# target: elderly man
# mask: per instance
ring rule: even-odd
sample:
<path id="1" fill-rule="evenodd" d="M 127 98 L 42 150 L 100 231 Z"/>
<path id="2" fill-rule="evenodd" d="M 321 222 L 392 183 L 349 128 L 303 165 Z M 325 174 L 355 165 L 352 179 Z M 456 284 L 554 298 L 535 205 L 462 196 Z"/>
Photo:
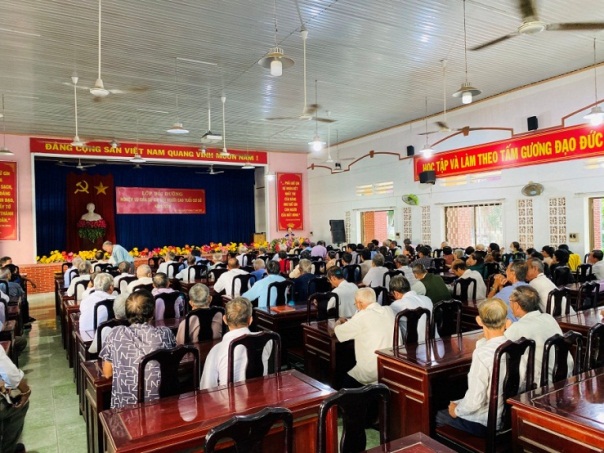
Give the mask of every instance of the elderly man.
<path id="1" fill-rule="evenodd" d="M 118 244 L 114 244 L 110 241 L 105 241 L 102 247 L 104 251 L 110 254 L 109 263 L 115 266 L 119 263 L 123 261 L 129 262 L 130 267 L 129 272 L 132 273 L 134 272 L 134 259 L 128 252 L 125 248 Z"/>
<path id="2" fill-rule="evenodd" d="M 189 268 L 196 265 L 197 261 L 195 255 L 189 254 L 186 259 L 186 266 L 181 269 L 175 276 L 174 278 L 189 284 Z M 191 276 L 194 280 L 195 275 L 193 272 Z"/>
<path id="3" fill-rule="evenodd" d="M 96 290 L 81 300 L 80 307 L 79 330 L 82 335 L 84 332 L 94 330 L 94 317 L 95 305 L 99 302 L 109 299 L 114 300 L 117 296 L 113 294 L 114 286 L 114 279 L 109 273 L 99 273 L 94 280 L 94 289 Z M 100 307 L 98 311 L 97 326 L 108 319 L 108 313 L 106 307 Z"/>
<path id="4" fill-rule="evenodd" d="M 587 262 L 592 265 L 592 273 L 596 278 L 598 280 L 604 280 L 604 263 L 603 259 L 604 257 L 604 253 L 600 250 L 595 249 L 590 252 Z"/>
<path id="5" fill-rule="evenodd" d="M 551 291 L 557 288 L 551 280 L 544 275 L 544 266 L 542 261 L 536 258 L 531 257 L 526 261 L 527 269 L 525 280 L 528 281 L 530 286 L 536 290 L 539 296 L 539 307 L 541 312 L 546 313 L 548 297 Z M 562 309 L 564 313 L 566 308 L 565 305 L 566 301 L 565 300 Z M 571 306 L 570 310 L 571 314 L 575 314 L 575 312 Z"/>
<path id="6" fill-rule="evenodd" d="M 385 259 L 383 254 L 379 253 L 374 256 L 372 260 L 372 266 L 365 276 L 362 281 L 365 286 L 373 287 L 382 286 L 384 274 L 388 272 L 388 268 L 384 267 Z"/>
<path id="7" fill-rule="evenodd" d="M 376 256 L 379 252 L 373 254 L 369 248 L 364 248 L 360 253 L 360 261 L 361 275 L 361 279 L 365 278 L 365 277 L 373 265 L 372 258 Z"/>
<path id="8" fill-rule="evenodd" d="M 189 303 L 192 310 L 203 309 L 209 308 L 212 298 L 210 294 L 209 289 L 205 284 L 197 283 L 190 288 L 189 293 Z M 192 342 L 196 342 L 199 335 L 200 326 L 198 317 L 194 316 L 189 319 L 189 338 L 185 338 L 186 320 L 180 322 L 176 338 L 176 344 L 184 344 Z M 218 311 L 214 316 L 211 323 L 212 339 L 220 339 L 222 336 L 222 315 Z"/>
<path id="9" fill-rule="evenodd" d="M 451 271 L 460 279 L 464 279 L 471 278 L 476 281 L 476 301 L 484 300 L 486 297 L 486 286 L 483 277 L 481 273 L 475 270 L 470 269 L 466 263 L 462 260 L 455 260 L 452 264 Z M 473 284 L 468 289 L 468 298 L 470 295 L 473 291 Z M 453 296 L 456 296 L 460 294 L 454 293 Z"/>
<path id="10" fill-rule="evenodd" d="M 411 286 L 407 279 L 401 275 L 397 275 L 390 280 L 389 285 L 389 289 L 395 300 L 390 306 L 395 315 L 401 311 L 406 309 L 425 308 L 429 310 L 432 315 L 433 303 L 428 297 L 418 294 L 411 290 Z M 425 342 L 426 316 L 422 316 L 418 323 L 418 342 Z M 400 328 L 405 338 L 407 328 L 406 321 L 403 317 L 400 322 Z M 436 331 L 436 336 L 438 339 L 438 334 Z"/>
<path id="11" fill-rule="evenodd" d="M 170 273 L 169 271 L 169 265 L 175 263 L 177 263 L 176 258 L 176 254 L 172 251 L 167 251 L 165 261 L 159 264 L 157 272 L 160 272 L 166 274 L 170 278 L 175 278 L 171 271 Z M 180 270 L 180 265 L 179 268 Z"/>
<path id="12" fill-rule="evenodd" d="M 113 309 L 116 319 L 123 320 L 127 319 L 126 317 L 125 306 L 127 297 L 122 297 L 117 296 L 114 300 L 113 305 Z M 93 354 L 97 353 L 99 349 L 97 341 L 98 339 L 97 335 L 95 334 L 92 342 L 89 348 L 89 353 Z M 101 345 L 104 344 L 107 337 L 112 328 L 108 327 L 104 327 L 101 332 Z"/>
<path id="13" fill-rule="evenodd" d="M 63 280 L 64 284 L 64 288 L 69 288 L 69 287 L 71 280 L 72 270 L 74 269 L 78 269 L 78 265 L 84 261 L 81 257 L 77 256 L 73 258 L 72 262 L 72 266 L 66 269 Z"/>
<path id="14" fill-rule="evenodd" d="M 66 293 L 68 296 L 73 297 L 75 293 L 75 287 L 77 283 L 81 281 L 88 282 L 90 279 L 90 275 L 92 271 L 92 264 L 88 261 L 84 261 L 78 265 L 78 271 L 79 275 L 71 280 L 70 285 Z M 81 300 L 81 295 L 82 297 L 81 291 L 78 295 L 78 300 Z"/>
<path id="15" fill-rule="evenodd" d="M 420 264 L 414 264 L 412 268 L 413 273 L 417 281 L 412 287 L 411 289 L 420 295 L 424 295 L 431 299 L 433 303 L 450 298 L 450 293 L 443 279 L 438 275 L 428 273 L 425 267 Z"/>
<path id="16" fill-rule="evenodd" d="M 240 294 L 233 294 L 232 289 L 233 278 L 238 275 L 246 274 L 249 273 L 243 270 L 239 269 L 239 264 L 236 258 L 229 258 L 227 262 L 227 267 L 228 271 L 223 273 L 216 281 L 213 288 L 216 293 L 224 291 L 225 295 L 232 298 Z"/>
<path id="17" fill-rule="evenodd" d="M 259 258 L 258 258 L 253 261 L 253 263 L 254 271 L 250 273 L 252 274 L 254 278 L 254 282 L 256 282 L 264 278 L 265 275 L 267 274 L 266 269 L 266 264 L 264 260 Z"/>
<path id="18" fill-rule="evenodd" d="M 403 272 L 404 276 L 407 280 L 412 287 L 417 281 L 413 273 L 412 269 L 409 265 L 409 258 L 407 255 L 401 254 L 396 256 L 394 260 L 395 269 Z"/>
<path id="19" fill-rule="evenodd" d="M 10 406 L 4 398 L 0 398 L 0 451 L 10 453 L 25 453 L 25 448 L 22 444 L 18 442 L 23 430 L 24 422 L 29 406 L 29 400 L 31 393 L 31 389 L 27 383 L 23 372 L 15 366 L 4 350 L 4 348 L 0 348 L 0 378 L 3 382 L 3 386 L 9 391 L 20 391 L 20 395 L 19 399 L 15 398 L 14 404 Z"/>
<path id="20" fill-rule="evenodd" d="M 327 250 L 325 246 L 325 242 L 321 240 L 319 240 L 315 246 L 311 249 L 311 257 L 317 257 L 322 259 L 324 261 L 327 255 Z"/>
<path id="21" fill-rule="evenodd" d="M 377 383 L 377 356 L 374 351 L 392 347 L 392 336 L 394 328 L 394 315 L 391 308 L 377 304 L 375 292 L 370 288 L 362 288 L 357 291 L 355 298 L 355 305 L 358 311 L 350 320 L 343 318 L 338 319 L 334 328 L 334 333 L 340 342 L 354 340 L 356 364 L 347 374 L 342 384 L 343 388 L 355 388 L 370 384 Z"/>
<path id="22" fill-rule="evenodd" d="M 252 322 L 252 305 L 250 301 L 242 297 L 237 297 L 226 304 L 226 312 L 223 319 L 230 331 L 224 335 L 222 341 L 212 348 L 206 359 L 200 383 L 200 389 L 206 389 L 222 385 L 226 385 L 228 376 L 228 353 L 230 344 L 236 339 L 244 335 L 252 334 L 248 327 Z M 243 347 L 237 347 L 234 353 L 234 382 L 245 380 L 245 369 L 247 365 L 247 356 Z M 272 350 L 272 342 L 268 342 L 262 353 L 262 359 L 264 370 L 264 375 L 268 374 L 268 363 Z"/>
<path id="23" fill-rule="evenodd" d="M 333 288 L 333 292 L 337 294 L 339 299 L 339 316 L 347 318 L 351 317 L 356 313 L 355 296 L 358 289 L 357 285 L 346 280 L 341 268 L 335 266 L 327 270 L 327 278 Z M 328 310 L 335 308 L 335 298 L 333 298 L 328 302 L 327 309 Z"/>
<path id="24" fill-rule="evenodd" d="M 165 273 L 156 273 L 153 277 L 153 286 L 152 295 L 156 297 L 155 308 L 155 320 L 164 320 L 165 306 L 164 300 L 161 297 L 162 294 L 172 294 L 177 292 L 173 289 L 169 287 L 169 280 Z M 174 302 L 174 312 L 176 317 L 179 318 L 183 311 L 184 305 L 184 299 L 181 294 Z"/>
<path id="25" fill-rule="evenodd" d="M 493 284 L 487 297 L 490 299 L 494 297 L 503 300 L 508 307 L 508 318 L 513 322 L 517 321 L 517 319 L 512 312 L 509 302 L 510 295 L 517 287 L 525 285 L 527 266 L 524 260 L 516 260 L 509 264 L 506 269 L 506 273 L 505 277 L 500 274 L 495 275 Z M 509 283 L 509 286 L 505 286 Z"/>
<path id="26" fill-rule="evenodd" d="M 267 308 L 276 305 L 277 294 L 276 290 L 271 291 L 270 302 L 268 299 L 268 288 L 270 284 L 277 282 L 281 282 L 286 279 L 280 275 L 280 268 L 279 263 L 270 260 L 266 266 L 268 274 L 265 278 L 256 283 L 241 296 L 251 301 L 258 299 L 258 308 Z M 289 295 L 293 298 L 293 293 Z"/>
<path id="27" fill-rule="evenodd" d="M 534 288 L 525 285 L 517 287 L 510 295 L 509 300 L 510 308 L 513 314 L 519 320 L 513 323 L 509 318 L 506 325 L 505 338 L 515 341 L 523 337 L 534 340 L 536 345 L 534 360 L 534 382 L 539 386 L 541 375 L 544 345 L 546 340 L 556 334 L 563 335 L 562 331 L 557 322 L 551 315 L 540 311 L 540 298 L 538 293 Z M 548 372 L 551 376 L 554 364 L 555 352 L 552 348 L 550 352 L 550 357 L 548 365 Z M 567 361 L 569 368 L 569 372 L 572 372 L 573 364 L 573 360 L 570 353 Z"/>
<path id="28" fill-rule="evenodd" d="M 137 279 L 129 283 L 126 291 L 126 295 L 132 293 L 135 287 L 141 285 L 152 285 L 152 272 L 150 266 L 145 264 L 139 266 L 136 270 L 136 275 Z"/>
<path id="29" fill-rule="evenodd" d="M 98 357 L 103 359 L 103 375 L 107 378 L 112 378 L 111 408 L 121 408 L 138 402 L 137 393 L 139 376 L 137 371 L 139 363 L 144 356 L 156 350 L 164 348 L 171 348 L 175 346 L 175 337 L 168 327 L 154 327 L 150 325 L 154 315 L 155 302 L 151 293 L 145 290 L 133 292 L 126 300 L 126 316 L 131 325 L 115 327 L 110 331 Z M 144 377 L 145 383 L 145 401 L 159 399 L 159 382 L 160 378 L 159 367 L 154 364 L 148 367 Z"/>
<path id="30" fill-rule="evenodd" d="M 121 292 L 126 291 L 127 283 L 125 283 L 121 286 L 122 279 L 126 277 L 132 277 L 135 275 L 130 273 L 130 266 L 128 262 L 123 261 L 118 264 L 117 268 L 120 273 L 118 276 L 114 277 L 114 287 Z"/>

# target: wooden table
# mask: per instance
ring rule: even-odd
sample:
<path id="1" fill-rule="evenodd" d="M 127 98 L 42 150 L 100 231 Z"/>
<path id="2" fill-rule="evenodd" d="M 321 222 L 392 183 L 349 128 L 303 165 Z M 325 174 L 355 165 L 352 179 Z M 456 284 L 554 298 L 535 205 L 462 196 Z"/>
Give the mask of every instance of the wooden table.
<path id="1" fill-rule="evenodd" d="M 594 309 L 591 309 L 580 311 L 573 315 L 566 315 L 555 318 L 563 332 L 566 332 L 572 330 L 577 332 L 583 335 L 585 342 L 587 339 L 587 335 L 590 328 L 598 323 L 603 322 L 603 316 L 600 314 L 601 308 Z"/>
<path id="2" fill-rule="evenodd" d="M 578 299 L 580 287 L 583 285 L 580 283 L 573 283 L 564 286 L 569 292 L 569 296 L 575 307 L 576 307 L 576 302 Z M 604 280 L 596 281 L 594 282 L 599 283 L 600 288 L 599 292 L 599 299 L 598 304 L 604 300 Z"/>
<path id="3" fill-rule="evenodd" d="M 410 453 L 454 453 L 454 451 L 443 445 L 439 442 L 420 432 L 389 442 L 387 444 L 378 446 L 366 451 L 366 453 L 397 453 L 401 452 Z"/>
<path id="4" fill-rule="evenodd" d="M 110 408 L 112 383 L 112 379 L 108 379 L 103 376 L 101 359 L 82 362 L 81 367 L 85 385 L 83 393 L 85 398 L 84 403 L 84 416 L 87 427 L 88 453 L 98 453 L 103 452 L 103 435 L 99 417 L 99 413 Z M 200 377 L 204 366 L 206 357 L 213 346 L 220 342 L 220 339 L 191 344 L 198 349 L 200 356 Z M 186 356 L 181 365 L 181 370 L 184 375 L 192 373 L 190 363 Z"/>
<path id="5" fill-rule="evenodd" d="M 270 307 L 266 308 L 254 308 L 254 321 L 253 326 L 261 330 L 266 330 L 273 331 L 279 334 L 281 338 L 281 363 L 286 363 L 289 354 L 302 361 L 304 356 L 303 349 L 303 340 L 302 325 L 307 319 L 307 304 L 298 304 L 293 306 Z"/>
<path id="6" fill-rule="evenodd" d="M 354 340 L 350 340 L 342 343 L 332 334 L 335 323 L 335 320 L 325 320 L 303 325 L 304 355 L 305 373 L 314 378 L 336 389 L 341 389 L 342 381 L 348 371 L 355 366 L 356 362 L 354 348 Z"/>
<path id="7" fill-rule="evenodd" d="M 604 451 L 604 420 L 602 416 L 604 404 L 604 368 L 600 368 L 536 390 L 522 394 L 508 400 L 512 407 L 512 429 L 515 451 L 525 451 L 543 452 L 562 451 L 575 453 Z"/>
<path id="8" fill-rule="evenodd" d="M 106 451 L 110 453 L 143 452 L 172 452 L 189 448 L 199 449 L 209 429 L 228 420 L 234 415 L 254 413 L 267 406 L 285 407 L 292 411 L 294 416 L 294 452 L 316 452 L 316 439 L 318 407 L 325 398 L 334 393 L 332 389 L 297 371 L 288 371 L 277 375 L 271 375 L 234 384 L 163 399 L 129 408 L 105 411 L 99 415 L 105 434 Z M 264 451 L 282 451 L 282 427 L 271 430 L 264 444 Z M 333 453 L 337 441 L 336 414 L 332 413 L 328 435 L 328 443 Z"/>
<path id="9" fill-rule="evenodd" d="M 388 386 L 392 392 L 390 416 L 391 437 L 395 438 L 409 435 L 419 431 L 429 435 L 433 434 L 435 414 L 438 410 L 446 408 L 451 400 L 462 398 L 467 388 L 467 377 L 476 343 L 483 335 L 483 331 L 474 331 L 451 337 L 399 348 L 397 350 L 389 349 L 378 351 L 378 381 Z"/>

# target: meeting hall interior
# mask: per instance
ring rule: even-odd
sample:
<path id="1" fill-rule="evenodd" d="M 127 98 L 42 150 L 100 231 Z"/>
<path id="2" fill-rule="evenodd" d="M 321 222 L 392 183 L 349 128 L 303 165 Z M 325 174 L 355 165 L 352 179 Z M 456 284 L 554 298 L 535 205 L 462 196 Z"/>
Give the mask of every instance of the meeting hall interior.
<path id="1" fill-rule="evenodd" d="M 257 444 L 266 452 L 559 451 L 604 451 L 604 105 L 604 6 L 600 0 L 88 0 L 0 0 L 0 379 L 0 452 L 155 452 L 234 451 L 232 443 Z"/>

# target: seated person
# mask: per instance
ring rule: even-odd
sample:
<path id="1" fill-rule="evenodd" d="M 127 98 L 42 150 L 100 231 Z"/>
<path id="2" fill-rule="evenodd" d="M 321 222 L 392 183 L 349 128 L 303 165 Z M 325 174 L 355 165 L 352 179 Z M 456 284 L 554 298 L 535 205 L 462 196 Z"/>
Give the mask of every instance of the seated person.
<path id="1" fill-rule="evenodd" d="M 447 245 L 446 245 L 442 247 L 442 257 L 445 261 L 445 267 L 450 268 L 452 264 L 455 260 L 455 256 L 451 247 Z"/>
<path id="2" fill-rule="evenodd" d="M 604 253 L 600 250 L 595 249 L 590 252 L 587 262 L 592 265 L 592 275 L 594 275 L 597 280 L 604 280 Z"/>
<path id="3" fill-rule="evenodd" d="M 427 272 L 426 268 L 420 264 L 414 264 L 412 268 L 413 273 L 417 281 L 413 284 L 412 288 L 417 294 L 426 296 L 431 299 L 434 304 L 442 300 L 446 300 L 450 298 L 450 292 L 441 276 Z"/>
<path id="4" fill-rule="evenodd" d="M 564 286 L 569 284 L 574 283 L 574 279 L 573 274 L 569 265 L 569 252 L 564 249 L 557 249 L 554 253 L 550 267 L 550 274 L 552 277 L 552 279 L 557 286 Z M 556 269 L 564 269 L 564 268 L 568 269 L 566 273 L 560 271 L 556 272 Z M 556 277 L 559 273 L 565 276 L 561 278 L 556 279 Z"/>
<path id="5" fill-rule="evenodd" d="M 95 263 L 93 264 L 107 264 L 109 260 L 105 260 L 105 252 L 102 250 L 98 250 L 95 252 L 94 259 Z"/>
<path id="6" fill-rule="evenodd" d="M 258 258 L 253 261 L 253 263 L 254 271 L 250 273 L 255 277 L 254 283 L 262 279 L 267 275 L 266 268 L 266 264 L 264 260 L 259 258 Z"/>
<path id="7" fill-rule="evenodd" d="M 403 253 L 398 255 L 394 260 L 395 269 L 403 272 L 405 277 L 412 287 L 417 281 L 414 275 L 412 269 L 409 265 L 409 257 Z"/>
<path id="8" fill-rule="evenodd" d="M 337 265 L 337 253 L 335 250 L 332 250 L 328 251 L 328 260 L 326 264 L 326 269 L 330 269 L 329 268 Z"/>
<path id="9" fill-rule="evenodd" d="M 200 383 L 200 389 L 206 389 L 222 385 L 226 385 L 228 376 L 228 352 L 230 343 L 234 340 L 244 335 L 252 333 L 248 327 L 252 322 L 252 305 L 250 301 L 242 297 L 237 297 L 226 304 L 226 313 L 223 318 L 228 327 L 229 332 L 224 335 L 222 341 L 212 348 L 206 359 Z M 235 349 L 234 358 L 234 382 L 245 380 L 245 368 L 247 365 L 247 358 L 244 348 L 241 346 Z M 268 342 L 263 351 L 262 358 L 263 365 L 265 370 L 264 375 L 268 374 L 268 363 L 272 350 L 272 342 Z"/>
<path id="10" fill-rule="evenodd" d="M 79 262 L 80 263 L 84 261 L 81 257 L 77 256 L 75 256 L 72 261 L 72 266 L 66 269 L 65 273 L 64 271 L 63 286 L 65 288 L 69 288 L 73 268 L 74 269 L 78 269 Z"/>
<path id="11" fill-rule="evenodd" d="M 390 279 L 389 285 L 389 289 L 395 300 L 389 305 L 395 316 L 401 311 L 406 309 L 427 308 L 432 315 L 433 306 L 432 302 L 428 297 L 420 295 L 411 290 L 411 286 L 405 277 L 398 275 Z M 417 328 L 418 330 L 418 343 L 425 342 L 426 316 L 422 316 L 419 320 Z M 406 318 L 402 318 L 399 324 L 402 332 L 402 336 L 405 337 L 407 328 Z M 436 331 L 436 337 L 439 337 Z"/>
<path id="12" fill-rule="evenodd" d="M 427 269 L 431 267 L 432 263 L 432 259 L 430 255 L 430 249 L 425 246 L 418 246 L 417 251 L 417 258 L 412 262 L 413 266 L 420 264 L 424 266 Z"/>
<path id="13" fill-rule="evenodd" d="M 548 278 L 544 275 L 544 263 L 539 259 L 531 257 L 526 262 L 527 266 L 526 281 L 528 281 L 530 286 L 538 292 L 539 296 L 539 305 L 542 313 L 547 313 L 547 305 L 549 294 L 552 290 L 556 289 L 556 285 Z M 562 311 L 565 313 L 567 301 L 562 304 Z M 570 314 L 575 314 L 574 308 L 570 307 Z M 550 310 L 554 309 L 553 305 Z"/>
<path id="14" fill-rule="evenodd" d="M 11 268 L 7 265 L 0 268 L 0 280 L 8 280 L 9 299 L 23 298 L 25 296 L 25 292 L 20 284 L 13 281 L 12 278 Z"/>
<path id="15" fill-rule="evenodd" d="M 192 310 L 209 308 L 211 303 L 212 297 L 207 286 L 198 282 L 189 289 L 189 303 Z M 185 339 L 185 325 L 186 319 L 180 322 L 176 338 L 176 343 L 180 345 L 193 342 L 197 342 L 200 326 L 198 318 L 194 316 L 190 319 L 189 330 L 190 338 Z M 217 312 L 212 320 L 211 326 L 213 339 L 220 339 L 222 336 L 222 316 L 220 312 Z"/>
<path id="16" fill-rule="evenodd" d="M 372 260 L 372 266 L 362 281 L 365 286 L 373 287 L 382 286 L 383 282 L 383 277 L 386 272 L 388 272 L 388 268 L 384 267 L 385 260 L 383 255 L 381 253 L 377 253 Z"/>
<path id="17" fill-rule="evenodd" d="M 361 278 L 364 279 L 367 274 L 373 266 L 372 258 L 379 254 L 378 253 L 372 254 L 371 252 L 367 247 L 360 252 L 360 260 L 361 274 Z"/>
<path id="18" fill-rule="evenodd" d="M 173 272 L 173 268 L 169 268 L 168 265 L 173 263 L 177 263 L 176 258 L 176 254 L 172 251 L 168 251 L 165 258 L 165 261 L 159 264 L 159 266 L 157 272 L 160 273 L 160 272 L 166 274 L 170 278 L 174 278 Z M 181 267 L 179 265 L 179 271 Z"/>
<path id="19" fill-rule="evenodd" d="M 186 266 L 179 271 L 174 278 L 175 278 L 189 284 L 189 267 L 193 266 L 197 263 L 195 255 L 189 254 L 186 259 Z M 195 273 L 191 271 L 191 276 L 194 280 Z"/>
<path id="20" fill-rule="evenodd" d="M 211 270 L 223 265 L 224 264 L 222 260 L 223 256 L 222 252 L 217 252 L 212 255 L 212 266 L 211 264 L 208 270 Z"/>
<path id="21" fill-rule="evenodd" d="M 301 275 L 300 264 L 298 263 L 295 267 L 289 274 L 289 278 L 291 279 L 295 279 L 299 277 Z M 311 261 L 311 257 L 310 252 L 306 251 L 302 251 L 299 255 L 300 260 L 301 259 L 306 259 L 310 261 Z"/>
<path id="22" fill-rule="evenodd" d="M 116 319 L 126 320 L 125 305 L 127 297 L 119 297 L 119 296 L 114 299 L 113 306 L 114 313 Z M 97 342 L 97 334 L 95 333 L 93 340 L 89 348 L 89 353 L 95 354 L 99 350 Z M 107 337 L 112 328 L 106 327 L 102 329 L 101 336 L 101 344 L 104 344 Z M 99 325 L 102 323 L 98 323 Z"/>
<path id="23" fill-rule="evenodd" d="M 127 261 L 123 261 L 118 264 L 117 268 L 119 272 L 119 275 L 114 277 L 114 287 L 121 292 L 126 291 L 127 284 L 125 282 L 122 289 L 121 282 L 124 277 L 131 277 L 135 275 L 129 273 L 130 269 L 130 263 L 126 262 Z"/>
<path id="24" fill-rule="evenodd" d="M 309 259 L 301 259 L 299 263 L 300 274 L 301 275 L 294 279 L 294 295 L 293 299 L 297 302 L 306 302 L 311 294 L 308 294 L 308 283 L 316 277 L 313 272 L 312 263 Z"/>
<path id="25" fill-rule="evenodd" d="M 460 279 L 473 278 L 476 282 L 476 300 L 484 300 L 486 297 L 486 286 L 482 275 L 477 271 L 470 269 L 464 260 L 455 260 L 451 267 L 451 272 L 455 274 Z M 474 290 L 472 283 L 468 288 L 468 298 L 470 298 Z M 457 296 L 460 294 L 454 293 L 453 296 Z"/>
<path id="26" fill-rule="evenodd" d="M 357 285 L 347 281 L 344 277 L 343 270 L 335 265 L 327 271 L 327 278 L 333 288 L 334 293 L 338 294 L 339 300 L 339 316 L 345 318 L 351 318 L 356 312 L 355 296 L 358 289 Z M 328 302 L 327 309 L 328 311 L 335 308 L 335 298 L 333 298 Z"/>
<path id="27" fill-rule="evenodd" d="M 84 261 L 78 265 L 78 271 L 79 275 L 71 280 L 70 285 L 66 293 L 68 296 L 73 297 L 75 293 L 75 287 L 77 282 L 82 281 L 88 282 L 90 279 L 90 275 L 92 271 L 92 264 L 88 261 Z M 79 292 L 78 297 L 78 301 L 81 300 L 82 292 Z"/>
<path id="28" fill-rule="evenodd" d="M 513 314 L 511 308 L 509 308 L 509 298 L 514 289 L 520 286 L 526 285 L 527 264 L 522 260 L 516 260 L 509 264 L 506 269 L 506 275 L 504 276 L 500 274 L 495 275 L 493 282 L 493 284 L 487 297 L 490 298 L 494 297 L 503 301 L 508 307 L 508 318 L 514 322 L 518 320 Z"/>
<path id="29" fill-rule="evenodd" d="M 169 286 L 169 281 L 166 274 L 157 272 L 153 277 L 153 287 L 152 294 L 154 297 L 163 294 L 169 294 L 177 292 Z M 155 320 L 164 320 L 165 306 L 162 298 L 157 298 L 155 305 Z M 184 300 L 181 294 L 174 303 L 174 312 L 177 319 L 182 314 L 184 306 Z"/>
<path id="30" fill-rule="evenodd" d="M 467 432 L 475 436 L 485 437 L 487 433 L 488 412 L 489 404 L 489 391 L 493 369 L 495 350 L 508 340 L 504 335 L 507 312 L 507 306 L 502 300 L 495 298 L 485 300 L 478 305 L 479 314 L 476 318 L 477 323 L 483 328 L 484 338 L 479 340 L 473 353 L 471 365 L 467 378 L 468 388 L 463 399 L 456 401 L 452 401 L 447 409 L 440 410 L 436 415 L 436 426 L 450 425 L 457 429 Z M 499 399 L 498 415 L 500 415 L 503 408 L 504 401 Z M 501 417 L 498 417 L 497 429 L 501 428 Z"/>
<path id="31" fill-rule="evenodd" d="M 394 330 L 394 315 L 391 309 L 377 304 L 375 292 L 370 288 L 362 288 L 357 291 L 355 298 L 355 304 L 358 310 L 351 319 L 341 318 L 337 320 L 333 333 L 340 342 L 354 340 L 356 364 L 347 374 L 342 383 L 343 388 L 357 388 L 369 384 L 377 383 L 378 375 L 376 350 L 392 348 L 392 334 Z"/>
<path id="32" fill-rule="evenodd" d="M 136 270 L 136 275 L 137 279 L 129 283 L 126 290 L 125 294 L 128 295 L 133 292 L 134 288 L 139 285 L 152 285 L 153 281 L 152 280 L 152 272 L 150 266 L 145 264 L 139 266 Z"/>
<path id="33" fill-rule="evenodd" d="M 470 253 L 465 261 L 469 269 L 477 272 L 481 275 L 484 280 L 487 275 L 487 271 L 484 260 L 484 256 L 483 252 L 477 251 Z"/>
<path id="34" fill-rule="evenodd" d="M 267 268 L 268 275 L 260 281 L 255 283 L 252 287 L 242 294 L 242 297 L 251 301 L 258 299 L 258 308 L 268 308 L 269 306 L 275 306 L 277 301 L 277 290 L 272 290 L 270 301 L 268 301 L 268 288 L 271 283 L 284 281 L 286 279 L 280 275 L 280 270 L 279 263 L 270 260 L 266 266 Z M 289 295 L 293 298 L 293 293 Z"/>
<path id="35" fill-rule="evenodd" d="M 227 264 L 227 272 L 222 273 L 215 283 L 213 288 L 216 293 L 220 293 L 224 291 L 225 295 L 232 298 L 240 294 L 232 294 L 232 285 L 234 277 L 238 275 L 247 274 L 247 272 L 243 270 L 239 269 L 239 264 L 236 258 L 229 258 Z M 237 287 L 236 290 L 237 293 Z"/>
<path id="36" fill-rule="evenodd" d="M 80 307 L 79 330 L 82 335 L 84 332 L 94 330 L 94 313 L 96 303 L 108 299 L 114 300 L 116 296 L 113 292 L 114 286 L 114 279 L 110 274 L 101 272 L 97 274 L 94 280 L 94 289 L 96 290 L 81 300 Z M 107 321 L 108 317 L 107 309 L 101 306 L 98 311 L 97 326 L 103 322 Z"/>
<path id="37" fill-rule="evenodd" d="M 108 334 L 99 356 L 103 361 L 103 375 L 107 378 L 112 378 L 111 409 L 138 403 L 137 394 L 139 376 L 136 371 L 141 360 L 145 355 L 162 348 L 171 348 L 175 346 L 175 337 L 168 327 L 155 327 L 149 324 L 153 319 L 155 308 L 155 302 L 152 294 L 145 290 L 133 292 L 126 300 L 126 316 L 131 326 L 117 326 Z M 145 373 L 145 401 L 159 398 L 159 365 L 151 363 Z"/>

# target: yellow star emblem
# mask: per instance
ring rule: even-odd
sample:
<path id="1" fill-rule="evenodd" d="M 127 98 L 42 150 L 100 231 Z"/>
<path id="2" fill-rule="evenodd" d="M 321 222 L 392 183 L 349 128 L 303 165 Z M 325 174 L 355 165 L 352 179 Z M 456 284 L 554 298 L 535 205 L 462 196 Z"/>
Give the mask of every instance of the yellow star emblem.
<path id="1" fill-rule="evenodd" d="M 101 182 L 96 186 L 93 187 L 97 190 L 96 195 L 103 194 L 107 195 L 106 190 L 110 187 L 108 186 L 104 186 L 102 182 Z"/>

